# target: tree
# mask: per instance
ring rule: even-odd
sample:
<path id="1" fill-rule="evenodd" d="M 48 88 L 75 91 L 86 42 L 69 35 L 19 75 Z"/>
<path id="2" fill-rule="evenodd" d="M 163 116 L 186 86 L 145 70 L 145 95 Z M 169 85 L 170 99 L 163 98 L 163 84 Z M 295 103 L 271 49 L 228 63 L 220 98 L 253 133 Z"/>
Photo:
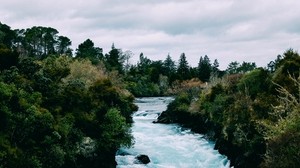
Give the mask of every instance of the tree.
<path id="1" fill-rule="evenodd" d="M 297 93 L 298 88 L 297 88 L 292 80 L 288 77 L 289 75 L 294 76 L 299 76 L 300 64 L 300 56 L 297 52 L 292 50 L 293 49 L 288 49 L 283 55 L 281 61 L 280 59 L 276 65 L 276 70 L 274 73 L 273 77 L 273 81 L 278 84 L 284 86 L 286 86 L 288 91 L 292 93 L 294 92 Z"/>
<path id="2" fill-rule="evenodd" d="M 212 71 L 215 75 L 216 74 L 220 71 L 219 68 L 219 63 L 217 59 L 215 59 L 212 65 Z"/>
<path id="3" fill-rule="evenodd" d="M 174 62 L 169 54 L 168 54 L 166 58 L 163 63 L 164 68 L 166 72 L 167 75 L 168 73 L 168 75 L 175 72 L 176 70 L 175 60 Z"/>
<path id="4" fill-rule="evenodd" d="M 16 66 L 18 62 L 18 53 L 15 51 L 13 51 L 5 46 L 5 45 L 0 43 L 0 70 L 7 69 L 8 69 L 12 66 Z"/>
<path id="5" fill-rule="evenodd" d="M 159 82 L 159 76 L 162 74 L 164 74 L 163 69 L 163 63 L 160 59 L 159 61 L 152 61 L 151 65 L 150 66 L 150 78 L 151 82 L 158 84 Z"/>
<path id="6" fill-rule="evenodd" d="M 13 45 L 14 39 L 15 41 L 16 36 L 15 32 L 12 30 L 11 29 L 8 25 L 4 24 L 3 25 L 0 21 L 0 44 L 2 44 L 6 46 L 7 48 L 11 49 L 11 48 Z"/>
<path id="7" fill-rule="evenodd" d="M 22 40 L 23 44 L 23 46 L 30 56 L 41 58 L 49 54 L 55 54 L 56 52 L 55 47 L 57 43 L 57 36 L 58 32 L 56 29 L 49 27 L 34 26 L 34 27 L 25 30 L 24 35 L 24 40 Z"/>
<path id="8" fill-rule="evenodd" d="M 89 39 L 88 39 L 83 42 L 84 43 L 79 44 L 78 48 L 76 50 L 76 58 L 80 58 L 89 59 L 92 63 L 93 64 L 97 64 L 103 59 L 103 55 L 102 52 L 103 52 L 102 48 L 96 47 L 94 45 L 93 41 Z"/>
<path id="9" fill-rule="evenodd" d="M 142 52 L 139 57 L 139 62 L 137 64 L 138 71 L 142 74 L 149 74 L 149 68 L 152 61 L 145 56 L 144 55 Z"/>
<path id="10" fill-rule="evenodd" d="M 227 66 L 226 72 L 229 74 L 234 74 L 238 73 L 238 68 L 240 64 L 236 61 L 229 63 L 228 68 Z"/>
<path id="11" fill-rule="evenodd" d="M 186 59 L 185 53 L 182 53 L 179 60 L 177 71 L 177 75 L 179 80 L 186 80 L 190 78 L 190 73 L 189 68 L 190 70 L 188 63 Z"/>
<path id="12" fill-rule="evenodd" d="M 134 54 L 133 53 L 132 51 L 128 50 L 123 53 L 124 55 L 124 63 L 125 61 L 124 70 L 126 74 L 129 70 L 130 68 L 130 63 L 129 62 L 130 58 L 132 58 Z"/>
<path id="13" fill-rule="evenodd" d="M 57 40 L 57 46 L 56 46 L 58 54 L 66 54 L 64 55 L 72 56 L 72 49 L 70 47 L 72 43 L 71 40 L 67 37 L 63 36 L 59 36 Z"/>
<path id="14" fill-rule="evenodd" d="M 244 73 L 249 72 L 255 69 L 256 67 L 256 65 L 253 61 L 252 63 L 248 62 L 244 62 L 237 68 L 239 69 L 237 69 L 239 73 Z"/>
<path id="15" fill-rule="evenodd" d="M 267 71 L 261 68 L 260 68 L 253 70 L 246 74 L 242 77 L 237 85 L 238 89 L 242 92 L 245 92 L 245 95 L 249 95 L 251 98 L 255 98 L 259 93 L 261 94 L 265 92 L 267 93 L 269 91 L 269 87 L 271 84 L 269 75 Z"/>
<path id="16" fill-rule="evenodd" d="M 199 61 L 198 68 L 198 77 L 201 81 L 205 82 L 209 81 L 210 76 L 212 71 L 212 68 L 209 57 L 206 54 L 203 59 L 201 56 Z"/>
<path id="17" fill-rule="evenodd" d="M 124 73 L 123 64 L 125 61 L 125 56 L 123 54 L 122 50 L 120 49 L 115 48 L 114 44 L 113 43 L 111 49 L 108 54 L 105 55 L 105 61 L 107 69 L 111 71 L 114 70 L 118 71 L 121 75 L 122 74 Z"/>
<path id="18" fill-rule="evenodd" d="M 99 141 L 99 145 L 103 148 L 102 149 L 108 148 L 108 150 L 112 149 L 116 150 L 122 146 L 128 146 L 132 145 L 132 136 L 130 133 L 130 126 L 126 121 L 125 117 L 121 115 L 120 111 L 114 108 L 112 108 L 108 110 L 108 111 L 104 116 L 104 120 L 101 126 L 102 127 L 102 131 L 101 140 L 103 141 Z"/>
<path id="19" fill-rule="evenodd" d="M 57 37 L 58 31 L 56 29 L 49 27 L 45 28 L 42 28 L 43 34 L 42 36 L 44 45 L 44 53 L 43 53 L 44 55 L 55 54 L 57 53 L 55 49 L 57 42 Z"/>
<path id="20" fill-rule="evenodd" d="M 166 58 L 163 62 L 163 74 L 168 77 L 169 83 L 170 84 L 175 80 L 176 68 L 175 60 L 174 62 L 169 54 L 168 54 Z"/>

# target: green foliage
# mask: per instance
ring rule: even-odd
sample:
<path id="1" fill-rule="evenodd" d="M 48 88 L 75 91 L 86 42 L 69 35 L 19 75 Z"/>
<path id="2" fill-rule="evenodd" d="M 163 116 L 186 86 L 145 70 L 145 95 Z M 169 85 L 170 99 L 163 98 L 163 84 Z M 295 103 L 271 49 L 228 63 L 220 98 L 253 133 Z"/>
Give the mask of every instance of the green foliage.
<path id="1" fill-rule="evenodd" d="M 84 43 L 79 44 L 78 48 L 76 50 L 76 58 L 84 58 L 89 59 L 92 63 L 93 64 L 97 64 L 101 61 L 99 60 L 103 60 L 102 48 L 96 47 L 94 47 L 94 43 L 89 39 L 88 39 L 83 42 Z"/>
<path id="2" fill-rule="evenodd" d="M 125 61 L 125 55 L 123 55 L 123 53 L 121 49 L 119 49 L 115 48 L 114 44 L 113 44 L 111 49 L 108 54 L 105 55 L 105 61 L 107 69 L 111 71 L 115 70 L 116 71 L 121 74 L 123 74 L 124 73 L 123 64 Z"/>
<path id="3" fill-rule="evenodd" d="M 265 128 L 265 138 L 267 142 L 267 151 L 265 155 L 265 159 L 261 167 L 297 167 L 300 162 L 299 158 L 300 156 L 299 150 L 300 145 L 299 141 L 300 135 L 300 99 L 297 93 L 292 93 L 284 86 L 277 85 L 279 94 L 279 103 L 272 111 L 272 120 L 267 120 L 261 121 Z M 300 76 L 297 78 L 289 76 L 290 79 L 298 89 L 298 94 L 300 91 Z"/>
<path id="4" fill-rule="evenodd" d="M 112 75 L 108 76 L 101 67 L 96 67 L 86 60 L 78 61 L 66 56 L 49 56 L 43 60 L 36 60 L 32 58 L 23 59 L 19 62 L 18 67 L 13 67 L 8 70 L 1 72 L 0 93 L 0 160 L 0 167 L 74 167 L 78 166 L 89 167 L 108 167 L 114 165 L 114 154 L 119 146 L 126 145 L 131 145 L 132 138 L 130 134 L 129 124 L 132 112 L 138 108 L 133 103 L 134 97 L 119 84 L 117 84 L 119 79 Z M 86 144 L 87 138 L 92 140 Z M 80 150 L 80 146 L 87 146 Z M 93 146 L 93 142 L 99 145 Z M 90 146 L 94 150 L 88 150 Z"/>
<path id="5" fill-rule="evenodd" d="M 241 65 L 233 62 L 228 70 L 229 73 L 245 73 L 243 74 L 234 74 L 226 76 L 221 79 L 213 81 L 203 88 L 198 99 L 189 102 L 186 96 L 188 92 L 181 94 L 169 105 L 167 110 L 159 117 L 159 121 L 166 122 L 178 122 L 190 127 L 194 130 L 208 135 L 211 138 L 216 140 L 216 148 L 222 153 L 227 155 L 233 167 L 297 167 L 299 164 L 299 121 L 300 116 L 299 97 L 300 92 L 299 63 L 299 54 L 289 49 L 280 60 L 277 60 L 276 70 L 273 74 L 261 68 L 250 70 L 256 66 Z"/>
<path id="6" fill-rule="evenodd" d="M 299 108 L 292 112 L 297 114 L 293 115 L 279 121 L 276 125 L 270 124 L 269 127 L 268 132 L 266 137 L 267 141 L 267 151 L 264 162 L 261 167 L 273 167 L 277 168 L 288 167 L 297 167 L 300 163 L 299 157 L 300 159 L 299 149 L 300 145 L 299 141 L 300 137 L 300 113 Z"/>
<path id="7" fill-rule="evenodd" d="M 69 48 L 70 47 L 72 43 L 70 39 L 67 37 L 63 36 L 59 36 L 57 40 L 57 54 L 64 55 L 64 54 L 68 56 L 72 56 L 72 50 L 73 49 Z"/>
<path id="8" fill-rule="evenodd" d="M 132 66 L 127 74 L 125 79 L 127 84 L 127 89 L 136 96 L 140 97 L 145 96 L 159 96 L 163 94 L 163 93 L 169 85 L 169 81 L 167 77 L 162 75 L 167 75 L 167 73 L 171 76 L 171 72 L 168 72 L 167 71 L 167 69 L 162 61 L 152 61 L 150 60 L 142 54 L 140 56 L 140 60 L 137 66 Z"/>
<path id="9" fill-rule="evenodd" d="M 242 77 L 237 85 L 239 90 L 239 91 L 244 92 L 247 96 L 247 94 L 253 98 L 257 96 L 258 93 L 268 92 L 271 83 L 269 75 L 267 71 L 261 68 L 257 69 L 256 69 L 246 74 Z"/>
<path id="10" fill-rule="evenodd" d="M 200 60 L 198 64 L 198 76 L 200 80 L 204 82 L 208 82 L 211 74 L 212 72 L 212 66 L 210 62 L 210 60 L 206 54 L 204 57 L 200 57 Z"/>
<path id="11" fill-rule="evenodd" d="M 240 75 L 232 75 L 223 77 L 223 79 L 216 81 L 203 88 L 197 101 L 193 101 L 183 94 L 182 94 L 172 102 L 166 111 L 164 121 L 169 120 L 171 122 L 178 122 L 190 127 L 194 130 L 206 134 L 211 138 L 217 140 L 216 148 L 220 150 L 220 152 L 226 154 L 231 159 L 232 165 L 239 165 L 242 167 L 257 167 L 261 162 L 266 146 L 263 135 L 259 131 L 259 124 L 255 121 L 268 117 L 268 111 L 271 107 L 268 99 L 263 99 L 264 93 L 269 93 L 270 80 L 269 73 L 262 69 L 256 69 L 242 76 Z M 245 85 L 250 85 L 247 89 Z"/>
<path id="12" fill-rule="evenodd" d="M 235 61 L 230 63 L 229 64 L 226 70 L 226 72 L 229 74 L 245 73 L 246 73 L 255 69 L 256 68 L 256 64 L 252 62 L 253 63 L 247 62 L 243 62 L 241 65 L 239 62 Z"/>
<path id="13" fill-rule="evenodd" d="M 188 121 L 188 117 L 185 115 L 188 113 L 189 105 L 191 102 L 192 97 L 186 93 L 182 92 L 182 93 L 178 95 L 175 99 L 175 100 L 168 104 L 167 110 L 164 113 L 167 117 L 168 122 L 174 122 L 185 123 Z"/>
<path id="14" fill-rule="evenodd" d="M 175 78 L 176 67 L 175 60 L 174 62 L 169 54 L 163 62 L 163 65 L 165 74 L 163 75 L 167 76 L 170 81 L 171 84 L 174 80 L 173 78 Z"/>
<path id="15" fill-rule="evenodd" d="M 18 62 L 18 56 L 17 52 L 13 51 L 10 50 L 12 49 L 7 48 L 2 44 L 0 42 L 0 71 L 6 69 L 8 69 L 13 66 L 16 66 Z"/>
<path id="16" fill-rule="evenodd" d="M 276 64 L 277 69 L 274 73 L 272 80 L 274 81 L 274 83 L 278 84 L 287 88 L 290 93 L 296 93 L 298 92 L 298 88 L 297 87 L 294 83 L 289 76 L 295 77 L 299 76 L 300 64 L 300 57 L 298 53 L 290 49 L 291 50 L 287 50 L 284 54 L 284 57 L 279 61 L 278 62 L 277 66 Z"/>
<path id="17" fill-rule="evenodd" d="M 176 74 L 178 79 L 181 80 L 186 80 L 190 78 L 190 74 L 188 62 L 187 63 L 186 57 L 184 53 L 183 52 L 180 56 L 180 57 L 177 69 L 177 74 Z"/>
<path id="18" fill-rule="evenodd" d="M 117 109 L 111 109 L 104 115 L 104 119 L 103 122 L 101 126 L 102 129 L 101 140 L 98 145 L 105 149 L 111 150 L 112 149 L 116 149 L 116 150 L 122 145 L 129 147 L 128 146 L 132 145 L 132 136 L 130 133 L 130 125 L 127 124 L 125 119 Z"/>
<path id="19" fill-rule="evenodd" d="M 10 49 L 13 45 L 13 40 L 15 39 L 16 35 L 16 33 L 12 30 L 11 29 L 8 25 L 4 24 L 3 25 L 0 21 L 0 45 L 4 45 L 5 48 L 9 48 Z"/>

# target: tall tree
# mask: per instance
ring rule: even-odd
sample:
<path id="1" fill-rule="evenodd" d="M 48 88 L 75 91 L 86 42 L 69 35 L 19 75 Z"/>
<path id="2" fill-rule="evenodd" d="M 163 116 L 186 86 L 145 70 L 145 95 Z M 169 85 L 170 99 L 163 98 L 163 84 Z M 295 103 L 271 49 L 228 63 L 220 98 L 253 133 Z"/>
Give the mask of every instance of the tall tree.
<path id="1" fill-rule="evenodd" d="M 215 59 L 212 65 L 212 71 L 215 75 L 216 74 L 220 71 L 219 68 L 219 63 L 217 59 Z"/>
<path id="2" fill-rule="evenodd" d="M 13 45 L 13 41 L 15 40 L 16 36 L 15 32 L 12 30 L 11 29 L 8 25 L 4 24 L 3 25 L 0 21 L 0 44 L 2 44 L 6 46 L 7 48 L 11 48 Z"/>
<path id="3" fill-rule="evenodd" d="M 226 72 L 229 74 L 234 74 L 238 73 L 238 67 L 241 65 L 236 61 L 229 63 L 228 68 L 227 66 Z"/>
<path id="4" fill-rule="evenodd" d="M 190 71 L 189 71 L 190 69 L 188 63 L 186 59 L 185 53 L 182 53 L 179 60 L 177 71 L 177 75 L 179 80 L 186 80 L 190 78 Z"/>
<path id="5" fill-rule="evenodd" d="M 84 58 L 88 59 L 94 64 L 98 64 L 103 57 L 102 50 L 103 52 L 102 48 L 96 47 L 94 45 L 93 41 L 89 39 L 88 39 L 83 42 L 84 43 L 79 44 L 78 48 L 76 50 L 76 57 L 79 58 Z"/>
<path id="6" fill-rule="evenodd" d="M 133 53 L 132 51 L 128 50 L 123 53 L 124 55 L 124 70 L 126 74 L 129 70 L 130 68 L 130 61 L 129 63 L 130 58 L 132 58 L 134 54 Z"/>
<path id="7" fill-rule="evenodd" d="M 70 39 L 67 37 L 63 36 L 59 36 L 57 40 L 57 48 L 56 46 L 58 54 L 64 54 L 70 56 L 72 56 L 72 49 L 70 47 L 72 43 Z"/>
<path id="8" fill-rule="evenodd" d="M 42 37 L 44 45 L 44 53 L 42 54 L 47 55 L 52 54 L 56 54 L 56 52 L 55 48 L 57 43 L 57 40 L 58 36 L 57 38 L 58 31 L 56 29 L 49 27 L 45 28 L 42 28 L 42 33 L 43 33 Z"/>
<path id="9" fill-rule="evenodd" d="M 163 65 L 167 75 L 169 76 L 170 74 L 175 73 L 176 69 L 176 67 L 175 60 L 174 62 L 169 54 L 168 54 L 166 58 L 163 63 Z"/>
<path id="10" fill-rule="evenodd" d="M 108 54 L 105 55 L 106 65 L 107 69 L 110 70 L 116 70 L 121 74 L 125 73 L 124 72 L 123 65 L 125 61 L 125 56 L 123 54 L 122 50 L 120 49 L 115 48 L 114 44 L 113 43 L 111 49 Z"/>
<path id="11" fill-rule="evenodd" d="M 15 32 L 8 26 L 0 22 L 0 70 L 7 69 L 14 65 L 16 65 L 18 61 L 18 53 L 14 50 L 12 49 L 13 45 L 13 41 L 15 40 L 16 36 Z"/>
<path id="12" fill-rule="evenodd" d="M 145 56 L 144 55 L 142 52 L 139 57 L 139 61 L 137 65 L 138 71 L 143 74 L 149 74 L 148 70 L 152 61 Z"/>
<path id="13" fill-rule="evenodd" d="M 176 68 L 175 60 L 174 62 L 169 54 L 168 54 L 166 58 L 163 63 L 163 66 L 164 70 L 163 74 L 168 77 L 169 83 L 170 84 L 175 80 Z"/>
<path id="14" fill-rule="evenodd" d="M 209 81 L 210 75 L 212 71 L 212 65 L 211 65 L 209 57 L 206 54 L 204 57 L 200 57 L 199 63 L 198 66 L 198 76 L 201 81 L 205 82 Z"/>
<path id="15" fill-rule="evenodd" d="M 58 32 L 56 29 L 49 27 L 34 26 L 34 27 L 27 29 L 24 33 L 23 47 L 27 50 L 29 55 L 32 56 L 41 58 L 49 54 L 56 54 L 55 45 L 56 47 L 57 41 L 57 36 Z"/>

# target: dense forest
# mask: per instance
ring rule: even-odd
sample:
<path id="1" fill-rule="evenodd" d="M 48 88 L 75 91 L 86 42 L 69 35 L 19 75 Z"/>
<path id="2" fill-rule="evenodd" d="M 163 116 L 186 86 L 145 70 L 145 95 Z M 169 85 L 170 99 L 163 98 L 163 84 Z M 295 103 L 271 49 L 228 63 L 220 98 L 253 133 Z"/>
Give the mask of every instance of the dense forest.
<path id="1" fill-rule="evenodd" d="M 92 40 L 88 39 L 79 44 L 74 52 L 71 48 L 72 41 L 67 37 L 61 36 L 55 28 L 37 26 L 25 29 L 11 29 L 8 25 L 0 23 L 0 167 L 115 167 L 114 155 L 117 149 L 122 146 L 129 146 L 134 142 L 130 132 L 130 128 L 132 121 L 131 114 L 138 109 L 134 104 L 134 97 L 151 96 L 175 96 L 176 98 L 159 118 L 157 122 L 170 123 L 179 123 L 191 128 L 196 132 L 202 133 L 216 142 L 215 148 L 227 155 L 234 167 L 296 167 L 300 162 L 299 146 L 300 138 L 300 110 L 300 55 L 291 48 L 264 67 L 257 67 L 254 62 L 231 62 L 225 70 L 220 70 L 218 60 L 211 61 L 207 55 L 199 56 L 198 67 L 191 67 L 187 61 L 185 53 L 181 54 L 178 62 L 174 61 L 170 55 L 166 55 L 165 60 L 153 61 L 142 53 L 139 56 L 139 61 L 133 65 L 128 62 L 134 54 L 130 51 L 123 51 L 112 44 L 111 50 L 107 53 L 103 53 L 103 49 L 96 46 Z"/>

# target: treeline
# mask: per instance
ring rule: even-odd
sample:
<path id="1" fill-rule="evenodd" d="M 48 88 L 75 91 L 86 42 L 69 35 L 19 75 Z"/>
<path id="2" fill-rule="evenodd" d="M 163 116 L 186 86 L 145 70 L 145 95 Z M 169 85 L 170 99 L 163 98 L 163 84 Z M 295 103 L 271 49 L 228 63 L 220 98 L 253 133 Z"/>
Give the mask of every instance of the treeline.
<path id="1" fill-rule="evenodd" d="M 119 75 L 111 71 L 114 67 L 105 68 L 99 61 L 102 57 L 102 50 L 94 46 L 91 41 L 87 40 L 78 47 L 75 58 L 71 57 L 72 53 L 70 48 L 71 42 L 67 37 L 57 35 L 58 31 L 52 28 L 36 27 L 24 30 L 12 30 L 9 26 L 0 23 L 0 168 L 29 167 L 115 167 L 115 152 L 122 146 L 130 146 L 133 141 L 130 131 L 131 115 L 138 108 L 133 104 L 134 96 L 126 90 Z M 113 59 L 116 50 L 113 50 L 104 57 Z M 107 62 L 112 64 L 115 62 Z"/>
<path id="2" fill-rule="evenodd" d="M 227 155 L 231 162 L 231 166 L 238 167 L 247 167 L 251 168 L 256 167 L 276 167 L 280 168 L 287 167 L 298 167 L 300 163 L 300 102 L 300 56 L 296 51 L 289 49 L 282 55 L 278 55 L 277 59 L 269 63 L 267 68 L 256 68 L 246 73 L 240 73 L 235 70 L 228 73 L 221 78 L 211 78 L 208 84 L 202 87 L 201 91 L 192 92 L 184 91 L 180 93 L 172 103 L 170 103 L 166 111 L 158 118 L 158 122 L 167 123 L 180 123 L 189 128 L 197 132 L 202 133 L 216 142 L 215 147 L 221 153 Z M 232 68 L 237 63 L 232 63 Z"/>
<path id="3" fill-rule="evenodd" d="M 0 23 L 1 27 L 1 33 L 0 38 L 2 42 L 1 46 L 0 69 L 4 69 L 15 65 L 18 59 L 26 58 L 29 57 L 41 60 L 44 59 L 50 55 L 63 55 L 76 58 L 77 59 L 85 59 L 90 60 L 93 65 L 101 65 L 106 68 L 107 71 L 114 71 L 123 76 L 125 87 L 136 96 L 157 96 L 168 95 L 176 93 L 179 88 L 184 88 L 181 83 L 188 80 L 198 81 L 198 84 L 209 81 L 210 77 L 213 76 L 220 77 L 227 73 L 231 73 L 246 72 L 256 68 L 255 63 L 247 62 L 243 62 L 242 64 L 235 62 L 230 63 L 225 71 L 220 71 L 218 59 L 211 61 L 207 55 L 199 57 L 198 67 L 191 67 L 187 61 L 186 56 L 183 52 L 178 61 L 172 60 L 171 56 L 167 55 L 165 60 L 154 61 L 149 59 L 142 53 L 140 54 L 138 62 L 133 65 L 128 62 L 133 55 L 132 51 L 123 51 L 112 44 L 111 50 L 107 53 L 103 53 L 103 49 L 96 46 L 92 40 L 88 39 L 81 43 L 74 52 L 70 47 L 72 43 L 70 39 L 67 37 L 59 35 L 59 33 L 55 28 L 47 27 L 35 26 L 31 28 L 11 30 L 9 26 Z"/>

